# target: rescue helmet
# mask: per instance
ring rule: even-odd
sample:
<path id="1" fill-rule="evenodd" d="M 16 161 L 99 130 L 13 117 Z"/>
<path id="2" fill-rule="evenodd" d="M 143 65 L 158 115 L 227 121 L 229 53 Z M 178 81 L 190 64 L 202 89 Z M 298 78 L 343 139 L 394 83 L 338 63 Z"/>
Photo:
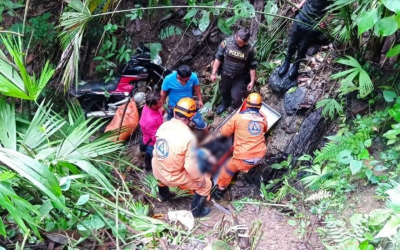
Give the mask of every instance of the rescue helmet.
<path id="1" fill-rule="evenodd" d="M 178 113 L 190 119 L 191 118 L 194 116 L 197 111 L 196 104 L 196 102 L 191 98 L 186 97 L 179 100 L 174 109 L 174 113 Z"/>
<path id="2" fill-rule="evenodd" d="M 260 94 L 256 93 L 252 93 L 247 97 L 246 102 L 246 107 L 249 108 L 256 108 L 260 109 L 262 105 L 262 98 Z"/>

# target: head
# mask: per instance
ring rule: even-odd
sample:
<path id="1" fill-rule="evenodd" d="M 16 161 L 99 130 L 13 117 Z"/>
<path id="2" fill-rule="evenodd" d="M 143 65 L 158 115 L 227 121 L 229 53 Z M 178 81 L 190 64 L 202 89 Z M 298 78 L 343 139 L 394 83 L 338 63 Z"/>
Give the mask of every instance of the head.
<path id="1" fill-rule="evenodd" d="M 189 80 L 192 74 L 192 72 L 189 66 L 185 65 L 181 65 L 183 66 L 178 67 L 177 72 L 177 80 L 182 84 L 186 84 Z"/>
<path id="2" fill-rule="evenodd" d="M 189 124 L 192 119 L 197 111 L 196 104 L 196 103 L 193 99 L 185 97 L 185 98 L 180 99 L 174 109 L 174 117 L 179 120 L 180 120 L 186 124 Z"/>
<path id="3" fill-rule="evenodd" d="M 246 28 L 241 28 L 236 32 L 235 37 L 236 42 L 239 47 L 242 47 L 248 44 L 250 37 L 250 33 L 248 29 Z"/>
<path id="4" fill-rule="evenodd" d="M 146 104 L 150 109 L 155 110 L 159 110 L 162 106 L 163 105 L 160 93 L 156 92 L 152 92 L 146 96 Z"/>
<path id="5" fill-rule="evenodd" d="M 260 109 L 262 105 L 262 98 L 260 94 L 256 93 L 251 93 L 246 99 L 246 107 L 249 108 L 256 109 Z"/>

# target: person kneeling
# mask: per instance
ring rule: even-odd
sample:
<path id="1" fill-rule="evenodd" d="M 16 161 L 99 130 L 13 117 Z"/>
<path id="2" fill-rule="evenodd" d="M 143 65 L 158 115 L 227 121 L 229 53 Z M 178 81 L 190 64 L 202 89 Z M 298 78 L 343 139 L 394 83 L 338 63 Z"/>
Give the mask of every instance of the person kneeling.
<path id="1" fill-rule="evenodd" d="M 153 173 L 159 182 L 159 196 L 162 201 L 168 200 L 172 195 L 169 190 L 169 187 L 179 187 L 182 189 L 189 189 L 195 191 L 191 206 L 192 213 L 194 217 L 200 217 L 205 216 L 212 210 L 205 206 L 206 200 L 210 193 L 212 186 L 211 179 L 203 177 L 197 162 L 197 142 L 194 135 L 188 126 L 191 120 L 197 112 L 195 100 L 186 97 L 179 100 L 174 109 L 174 118 L 161 125 L 156 134 L 156 141 L 153 153 L 154 156 L 152 161 Z"/>
<path id="2" fill-rule="evenodd" d="M 212 196 L 217 199 L 221 199 L 222 198 L 234 175 L 239 171 L 247 172 L 252 168 L 259 164 L 266 153 L 265 134 L 268 129 L 266 118 L 259 112 L 262 105 L 262 97 L 257 93 L 251 93 L 246 100 L 246 110 L 236 114 L 222 127 L 221 132 L 222 136 L 230 137 L 234 133 L 234 146 L 233 157 L 225 165 L 221 167 L 219 175 L 217 179 L 217 187 L 213 193 Z"/>

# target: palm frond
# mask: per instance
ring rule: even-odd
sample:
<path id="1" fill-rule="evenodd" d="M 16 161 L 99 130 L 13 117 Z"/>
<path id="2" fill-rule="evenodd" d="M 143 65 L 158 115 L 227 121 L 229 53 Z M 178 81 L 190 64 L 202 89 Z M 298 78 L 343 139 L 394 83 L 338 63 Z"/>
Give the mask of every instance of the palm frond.
<path id="1" fill-rule="evenodd" d="M 4 36 L 0 36 L 0 40 L 4 45 L 12 59 L 12 62 L 6 59 L 3 52 L 1 52 L 0 59 L 0 82 L 2 83 L 0 86 L 0 93 L 9 96 L 29 100 L 36 100 L 39 96 L 41 92 L 51 78 L 54 72 L 53 68 L 49 66 L 49 62 L 46 63 L 38 80 L 35 75 L 30 76 L 27 71 L 24 60 L 24 52 L 21 37 L 13 38 L 9 35 Z"/>
<path id="2" fill-rule="evenodd" d="M 3 147 L 13 150 L 16 150 L 17 146 L 16 133 L 15 110 L 13 102 L 11 105 L 7 104 L 5 99 L 1 97 L 0 102 L 0 149 L 3 145 Z"/>
<path id="3" fill-rule="evenodd" d="M 25 152 L 26 148 L 30 150 L 34 150 L 41 146 L 45 141 L 49 139 L 52 135 L 59 131 L 59 130 L 66 122 L 54 115 L 52 115 L 51 105 L 44 102 L 42 102 L 35 114 L 26 132 L 22 137 L 23 139 L 21 143 L 25 146 L 18 151 Z"/>
<path id="4" fill-rule="evenodd" d="M 39 162 L 23 154 L 13 150 L 2 148 L 0 148 L 0 156 L 1 160 L 4 164 L 18 173 L 29 181 L 37 188 L 50 198 L 54 202 L 62 205 L 60 198 L 62 197 L 62 193 L 57 179 L 53 173 L 45 166 Z"/>

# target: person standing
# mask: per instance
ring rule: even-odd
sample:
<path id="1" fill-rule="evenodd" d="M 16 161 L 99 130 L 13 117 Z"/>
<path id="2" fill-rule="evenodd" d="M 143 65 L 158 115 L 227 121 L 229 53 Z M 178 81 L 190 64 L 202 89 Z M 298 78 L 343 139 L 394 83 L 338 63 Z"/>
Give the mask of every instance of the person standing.
<path id="1" fill-rule="evenodd" d="M 169 187 L 179 187 L 182 189 L 189 189 L 195 191 L 191 206 L 191 210 L 194 217 L 201 217 L 206 215 L 212 210 L 205 206 L 206 200 L 210 193 L 212 186 L 211 179 L 206 177 L 202 174 L 198 164 L 197 140 L 188 125 L 197 112 L 196 103 L 193 99 L 185 97 L 179 100 L 174 109 L 174 118 L 162 124 L 156 134 L 156 142 L 154 149 L 152 162 L 153 174 L 159 182 L 158 185 L 160 199 L 164 202 L 174 195 L 169 191 Z"/>
<path id="2" fill-rule="evenodd" d="M 256 72 L 257 62 L 255 59 L 255 55 L 253 47 L 249 42 L 250 37 L 250 33 L 248 29 L 242 27 L 235 35 L 228 38 L 221 43 L 216 54 L 211 77 L 212 82 L 215 82 L 217 73 L 222 63 L 222 69 L 220 86 L 220 90 L 222 97 L 222 104 L 217 107 L 216 113 L 219 115 L 225 111 L 230 106 L 233 100 L 233 108 L 235 109 L 239 108 L 242 103 L 242 99 L 245 86 L 247 85 L 247 90 L 252 90 L 254 86 L 256 78 Z"/>
<path id="3" fill-rule="evenodd" d="M 139 122 L 142 132 L 143 137 L 141 143 L 140 141 L 141 151 L 145 152 L 144 159 L 145 170 L 149 171 L 152 169 L 151 162 L 152 161 L 154 145 L 156 141 L 156 133 L 159 127 L 162 125 L 163 121 L 162 111 L 161 110 L 163 104 L 160 93 L 154 92 L 149 94 L 146 98 L 146 104 L 143 108 L 141 117 Z"/>
<path id="4" fill-rule="evenodd" d="M 201 108 L 203 104 L 202 96 L 198 78 L 196 74 L 191 71 L 190 67 L 186 65 L 182 65 L 175 71 L 167 76 L 164 80 L 162 84 L 161 91 L 161 97 L 164 104 L 167 95 L 169 98 L 167 112 L 167 120 L 171 120 L 174 116 L 172 111 L 180 99 L 187 97 L 192 99 L 194 91 L 198 99 L 198 107 Z M 202 130 L 207 128 L 207 124 L 204 120 L 199 112 L 196 112 L 192 120 L 195 125 L 197 129 Z"/>
<path id="5" fill-rule="evenodd" d="M 240 171 L 247 172 L 259 164 L 265 155 L 267 150 L 265 142 L 265 138 L 264 134 L 267 132 L 268 128 L 266 117 L 259 112 L 262 105 L 262 97 L 257 93 L 251 93 L 246 100 L 246 110 L 236 114 L 221 128 L 221 135 L 228 137 L 234 135 L 233 155 L 226 165 L 223 165 L 220 170 L 216 183 L 217 187 L 212 194 L 214 198 L 221 199 L 236 172 Z"/>
<path id="6" fill-rule="evenodd" d="M 289 40 L 287 53 L 284 62 L 278 71 L 279 76 L 284 76 L 288 72 L 292 58 L 297 50 L 297 56 L 288 74 L 289 79 L 293 80 L 297 78 L 300 65 L 300 63 L 306 56 L 308 48 L 316 42 L 322 34 L 322 32 L 314 28 L 317 25 L 327 12 L 326 8 L 334 1 L 331 0 L 303 0 L 297 7 L 301 8 L 303 6 L 300 12 L 295 19 L 301 22 L 301 23 L 295 21 L 292 28 Z M 325 24 L 322 22 L 319 26 L 324 29 Z"/>

